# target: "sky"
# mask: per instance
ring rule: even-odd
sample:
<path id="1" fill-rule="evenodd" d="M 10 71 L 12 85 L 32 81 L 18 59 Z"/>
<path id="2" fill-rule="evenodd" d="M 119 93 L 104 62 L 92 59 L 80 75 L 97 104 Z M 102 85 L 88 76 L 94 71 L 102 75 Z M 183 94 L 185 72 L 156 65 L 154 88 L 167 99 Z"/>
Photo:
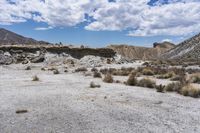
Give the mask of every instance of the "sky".
<path id="1" fill-rule="evenodd" d="M 42 40 L 54 43 L 62 42 L 64 44 L 83 45 L 87 45 L 91 47 L 102 47 L 111 44 L 126 44 L 131 45 L 151 47 L 154 42 L 170 41 L 176 44 L 200 32 L 200 0 L 0 0 L 0 28 L 5 28 L 27 37 L 30 37 L 38 40 Z"/>

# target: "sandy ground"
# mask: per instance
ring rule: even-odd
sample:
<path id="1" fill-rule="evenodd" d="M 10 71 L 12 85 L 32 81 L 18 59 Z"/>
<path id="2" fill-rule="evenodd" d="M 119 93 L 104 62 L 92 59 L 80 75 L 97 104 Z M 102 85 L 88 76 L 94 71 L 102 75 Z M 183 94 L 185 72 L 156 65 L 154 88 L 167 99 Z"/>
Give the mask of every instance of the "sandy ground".
<path id="1" fill-rule="evenodd" d="M 126 86 L 122 84 L 109 84 L 103 83 L 101 79 L 95 79 L 90 76 L 86 77 L 79 73 L 67 73 L 61 72 L 61 74 L 55 75 L 51 72 L 45 71 L 41 71 L 39 67 L 36 66 L 29 71 L 24 71 L 24 66 L 18 65 L 13 65 L 9 66 L 0 66 L 0 133 L 164 133 L 200 133 L 200 99 L 196 99 L 179 95 L 175 93 L 158 93 L 153 89 Z M 88 88 L 91 81 L 101 84 L 101 88 Z M 27 109 L 29 112 L 22 114 L 16 114 L 15 111 L 20 109 Z M 37 75 L 41 80 L 38 82 L 32 82 L 32 76 Z M 122 79 L 127 77 L 114 77 Z"/>

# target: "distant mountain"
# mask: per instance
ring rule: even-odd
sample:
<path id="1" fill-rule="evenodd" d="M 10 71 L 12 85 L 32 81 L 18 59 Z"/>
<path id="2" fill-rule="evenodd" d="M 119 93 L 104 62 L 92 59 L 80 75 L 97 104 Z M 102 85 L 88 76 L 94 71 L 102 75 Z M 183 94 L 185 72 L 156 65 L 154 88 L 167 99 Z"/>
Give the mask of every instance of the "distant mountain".
<path id="1" fill-rule="evenodd" d="M 172 59 L 200 59 L 200 33 L 195 36 L 179 44 L 174 48 L 167 52 L 162 55 L 161 58 Z"/>
<path id="2" fill-rule="evenodd" d="M 17 34 L 15 33 L 2 28 L 0 28 L 0 45 L 4 45 L 11 44 L 9 45 L 16 44 L 48 44 L 47 42 L 34 40 L 35 39 L 25 37 Z"/>
<path id="3" fill-rule="evenodd" d="M 107 46 L 112 49 L 120 55 L 121 55 L 126 58 L 133 59 L 141 59 L 146 60 L 151 59 L 155 59 L 160 55 L 165 52 L 175 47 L 175 45 L 169 42 L 165 42 L 161 43 L 155 43 L 153 44 L 153 48 L 141 47 L 136 46 L 122 45 L 113 45 Z"/>

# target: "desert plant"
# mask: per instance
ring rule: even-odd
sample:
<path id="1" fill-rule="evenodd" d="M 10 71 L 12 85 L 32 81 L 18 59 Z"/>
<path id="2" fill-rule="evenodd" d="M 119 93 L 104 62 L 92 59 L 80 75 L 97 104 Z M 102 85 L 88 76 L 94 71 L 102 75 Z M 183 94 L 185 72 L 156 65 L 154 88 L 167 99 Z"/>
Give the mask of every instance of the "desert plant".
<path id="1" fill-rule="evenodd" d="M 91 72 L 98 72 L 98 69 L 94 67 L 91 69 Z"/>
<path id="2" fill-rule="evenodd" d="M 144 68 L 142 72 L 143 75 L 147 75 L 150 76 L 154 75 L 154 73 L 151 69 L 147 68 Z"/>
<path id="3" fill-rule="evenodd" d="M 93 77 L 96 78 L 102 78 L 101 73 L 95 71 L 93 74 Z"/>
<path id="4" fill-rule="evenodd" d="M 161 84 L 160 85 L 156 85 L 155 87 L 157 91 L 158 92 L 159 92 L 163 93 L 164 91 L 165 86 Z"/>
<path id="5" fill-rule="evenodd" d="M 135 75 L 135 73 L 131 73 L 129 76 L 129 77 L 126 83 L 128 85 L 133 86 L 137 85 L 136 73 Z"/>
<path id="6" fill-rule="evenodd" d="M 163 75 L 160 75 L 156 78 L 163 79 L 168 79 L 173 77 L 174 75 L 175 77 L 175 73 L 172 71 L 170 72 L 169 72 Z"/>
<path id="7" fill-rule="evenodd" d="M 174 76 L 169 80 L 174 81 L 180 81 L 181 80 L 181 76 L 180 75 L 176 75 Z"/>
<path id="8" fill-rule="evenodd" d="M 27 70 L 31 70 L 31 68 L 32 67 L 28 66 L 24 69 Z"/>
<path id="9" fill-rule="evenodd" d="M 84 72 L 88 71 L 87 68 L 83 67 L 81 67 L 76 69 L 75 68 L 75 72 Z"/>
<path id="10" fill-rule="evenodd" d="M 196 98 L 200 96 L 200 89 L 199 89 L 195 87 L 190 84 L 188 85 L 187 85 L 182 88 L 180 93 L 185 96 L 188 96 Z"/>
<path id="11" fill-rule="evenodd" d="M 113 79 L 112 75 L 108 73 L 109 74 L 106 74 L 103 80 L 104 82 L 109 83 L 113 83 L 114 80 Z"/>
<path id="12" fill-rule="evenodd" d="M 196 83 L 200 84 L 200 73 L 195 74 L 191 75 L 189 81 L 192 83 Z"/>
<path id="13" fill-rule="evenodd" d="M 39 79 L 37 75 L 36 75 L 32 77 L 32 81 L 39 81 Z"/>
<path id="14" fill-rule="evenodd" d="M 53 69 L 53 74 L 59 74 L 60 72 L 59 73 L 58 69 L 54 70 Z"/>
<path id="15" fill-rule="evenodd" d="M 169 92 L 176 91 L 174 92 L 179 92 L 181 90 L 182 86 L 180 82 L 175 82 L 171 83 L 166 86 L 165 87 L 164 89 Z"/>
<path id="16" fill-rule="evenodd" d="M 43 67 L 40 69 L 43 71 L 45 71 L 45 68 Z"/>
<path id="17" fill-rule="evenodd" d="M 90 88 L 99 88 L 102 87 L 98 84 L 93 83 L 95 82 L 90 82 Z"/>
<path id="18" fill-rule="evenodd" d="M 156 84 L 155 81 L 152 80 L 148 78 L 144 78 L 140 80 L 139 80 L 137 85 L 142 87 L 153 88 L 154 88 Z"/>

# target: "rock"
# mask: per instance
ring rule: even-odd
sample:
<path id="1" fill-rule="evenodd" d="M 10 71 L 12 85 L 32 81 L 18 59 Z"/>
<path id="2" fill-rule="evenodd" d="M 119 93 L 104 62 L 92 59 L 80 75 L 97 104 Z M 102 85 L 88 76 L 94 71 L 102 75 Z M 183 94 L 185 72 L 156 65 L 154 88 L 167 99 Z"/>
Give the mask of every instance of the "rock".
<path id="1" fill-rule="evenodd" d="M 32 59 L 31 60 L 32 63 L 40 63 L 44 61 L 45 59 L 45 55 L 44 54 L 40 54 L 40 55 Z"/>
<path id="2" fill-rule="evenodd" d="M 9 56 L 3 55 L 5 54 L 0 54 L 0 65 L 9 65 L 13 63 L 13 59 Z"/>

